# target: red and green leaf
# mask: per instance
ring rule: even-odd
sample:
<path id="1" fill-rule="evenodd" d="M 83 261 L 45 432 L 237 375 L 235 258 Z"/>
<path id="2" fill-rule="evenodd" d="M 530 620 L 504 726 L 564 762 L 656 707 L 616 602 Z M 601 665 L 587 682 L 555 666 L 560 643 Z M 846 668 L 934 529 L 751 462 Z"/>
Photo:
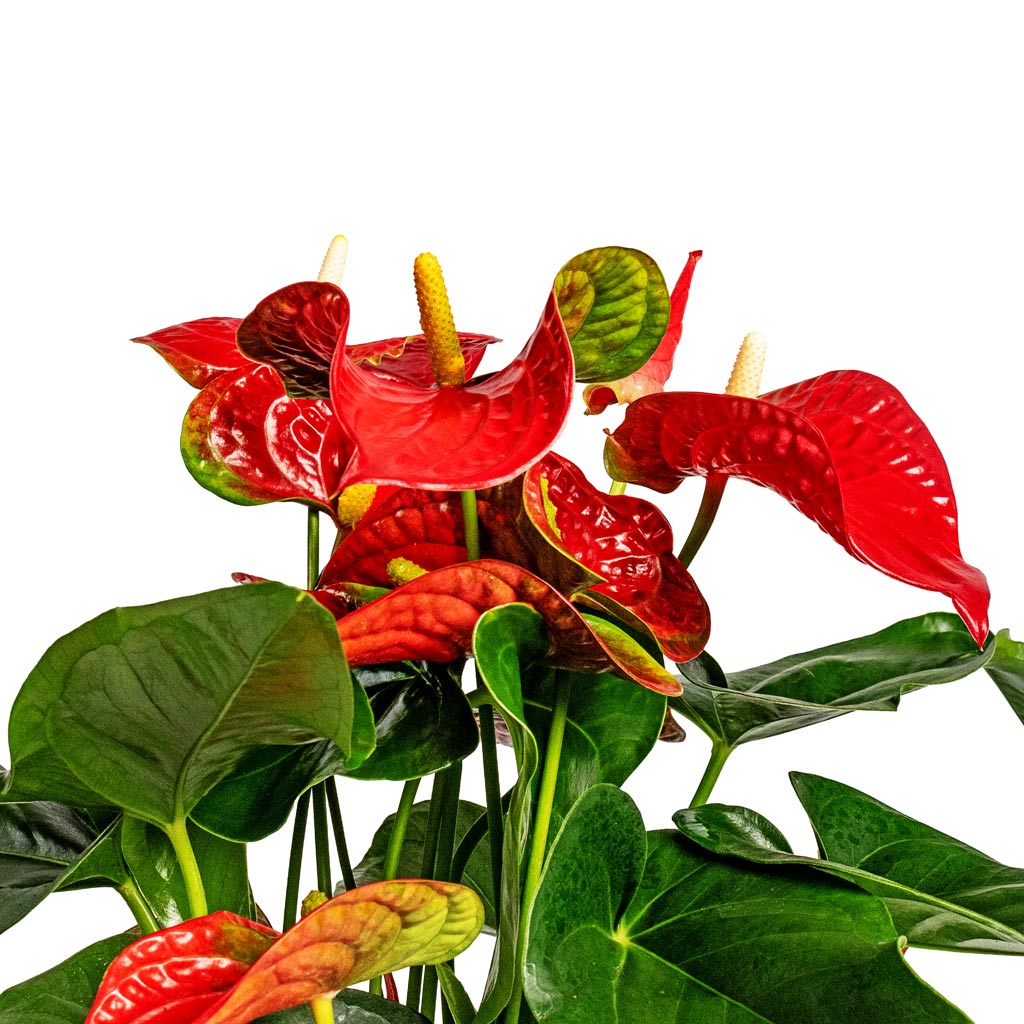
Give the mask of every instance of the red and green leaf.
<path id="1" fill-rule="evenodd" d="M 297 500 L 331 509 L 331 500 L 341 490 L 341 475 L 352 448 L 340 429 L 328 403 L 317 399 L 288 399 L 280 380 L 271 368 L 247 363 L 247 367 L 220 375 L 202 390 L 189 407 L 182 428 L 181 449 L 187 468 L 201 485 L 226 499 L 243 505 L 283 500 Z"/>
<path id="2" fill-rule="evenodd" d="M 881 379 L 860 371 L 836 371 L 753 399 L 698 393 L 666 393 L 641 399 L 629 406 L 624 423 L 607 438 L 605 461 L 612 476 L 668 493 L 686 476 L 721 474 L 751 480 L 783 495 L 856 558 L 903 582 L 948 595 L 980 646 L 987 634 L 988 586 L 982 573 L 964 561 L 959 548 L 956 504 L 946 465 L 931 435 L 898 391 Z"/>
<path id="3" fill-rule="evenodd" d="M 662 392 L 672 371 L 675 354 L 681 339 L 683 320 L 694 270 L 703 252 L 698 250 L 690 253 L 686 264 L 671 294 L 671 304 L 668 325 L 662 340 L 646 363 L 632 374 L 617 381 L 589 385 L 584 389 L 583 396 L 587 415 L 601 414 L 611 403 L 627 404 L 645 395 Z"/>
<path id="4" fill-rule="evenodd" d="M 235 337 L 240 320 L 236 318 L 211 317 L 175 325 L 132 340 L 152 347 L 184 379 L 195 388 L 201 388 L 223 373 L 252 364 L 237 347 Z"/>
<path id="5" fill-rule="evenodd" d="M 428 388 L 393 379 L 355 364 L 351 359 L 335 358 L 331 372 L 332 401 L 339 421 L 357 448 L 345 473 L 344 484 L 371 482 L 444 490 L 467 490 L 490 486 L 515 477 L 549 450 L 566 422 L 572 395 L 572 354 L 555 301 L 551 295 L 537 329 L 518 357 L 505 369 L 455 387 Z"/>
<path id="6" fill-rule="evenodd" d="M 225 910 L 147 935 L 134 942 L 116 957 L 106 972 L 84 1024 L 189 1024 L 223 998 L 246 974 L 277 936 L 275 931 Z"/>

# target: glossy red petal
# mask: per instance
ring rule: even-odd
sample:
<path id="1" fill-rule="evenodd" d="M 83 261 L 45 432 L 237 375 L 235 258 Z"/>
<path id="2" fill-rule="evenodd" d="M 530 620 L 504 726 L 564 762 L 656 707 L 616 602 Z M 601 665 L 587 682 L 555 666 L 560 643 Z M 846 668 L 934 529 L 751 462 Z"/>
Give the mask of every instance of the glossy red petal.
<path id="1" fill-rule="evenodd" d="M 346 583 L 356 583 L 389 587 L 394 585 L 387 572 L 387 564 L 399 555 L 428 571 L 466 560 L 461 502 L 458 496 L 445 491 L 428 491 L 402 488 L 366 513 L 334 551 L 320 578 L 320 588 Z"/>
<path id="2" fill-rule="evenodd" d="M 625 652 L 608 630 L 592 627 L 565 598 L 538 577 L 518 566 L 490 558 L 435 570 L 339 619 L 338 629 L 349 663 L 354 666 L 404 660 L 451 661 L 471 653 L 473 630 L 481 614 L 488 609 L 515 602 L 530 604 L 545 618 L 553 644 L 552 662 L 583 671 L 613 671 L 659 692 L 679 693 L 679 682 L 648 659 L 633 660 L 635 651 Z"/>
<path id="3" fill-rule="evenodd" d="M 629 403 L 645 395 L 662 392 L 671 373 L 677 348 L 681 338 L 683 320 L 695 267 L 702 255 L 702 250 L 690 252 L 687 262 L 672 291 L 668 326 L 660 343 L 645 365 L 629 376 L 618 381 L 590 385 L 585 388 L 583 397 L 588 415 L 601 413 L 612 403 Z"/>
<path id="4" fill-rule="evenodd" d="M 667 492 L 689 475 L 723 474 L 747 479 L 776 490 L 860 560 L 902 581 L 949 596 L 979 645 L 987 634 L 988 586 L 982 573 L 963 560 L 959 546 L 955 498 L 943 458 L 929 432 L 898 391 L 881 379 L 860 371 L 836 371 L 754 399 L 696 393 L 656 394 L 631 405 L 623 425 L 608 437 L 605 461 L 614 476 Z"/>
<path id="5" fill-rule="evenodd" d="M 432 387 L 435 381 L 427 353 L 425 340 L 422 335 L 410 336 L 348 346 L 346 352 L 349 358 L 362 366 L 421 387 Z M 465 373 L 468 379 L 474 374 L 488 346 L 501 340 L 493 336 L 460 332 L 458 336 L 465 363 Z"/>
<path id="6" fill-rule="evenodd" d="M 280 380 L 270 367 L 258 366 L 223 374 L 202 390 L 190 406 L 183 423 L 181 443 L 183 456 L 191 473 L 204 487 L 229 500 L 244 504 L 284 500 L 299 500 L 328 508 L 340 489 L 341 474 L 352 450 L 326 401 L 287 398 Z"/>
<path id="7" fill-rule="evenodd" d="M 237 339 L 238 348 L 252 360 L 271 366 L 284 383 L 287 394 L 293 398 L 327 399 L 329 395 L 329 368 L 336 349 L 344 341 L 348 328 L 350 311 L 348 298 L 337 286 L 328 282 L 299 282 L 282 288 L 263 299 L 239 325 Z"/>
<path id="8" fill-rule="evenodd" d="M 671 526 L 655 505 L 630 495 L 611 496 L 596 489 L 573 463 L 551 452 L 524 475 L 523 501 L 534 526 L 554 545 L 605 580 L 591 589 L 614 600 L 637 616 L 658 639 L 667 656 L 678 662 L 690 660 L 704 649 L 710 630 L 710 616 L 707 604 L 689 574 L 674 555 Z"/>
<path id="9" fill-rule="evenodd" d="M 573 380 L 572 355 L 553 296 L 549 300 L 536 332 L 516 359 L 503 370 L 454 388 L 419 387 L 359 368 L 347 358 L 336 358 L 332 366 L 331 390 L 333 406 L 346 432 L 358 447 L 345 473 L 344 483 L 372 482 L 446 490 L 468 490 L 490 486 L 517 476 L 551 447 L 566 421 L 571 401 Z"/>
<path id="10" fill-rule="evenodd" d="M 189 1024 L 224 997 L 272 944 L 279 933 L 227 911 L 220 911 L 145 936 L 128 946 L 109 966 L 84 1024 Z"/>
<path id="11" fill-rule="evenodd" d="M 159 353 L 172 368 L 193 387 L 201 388 L 222 373 L 251 364 L 235 343 L 236 330 L 241 322 L 238 318 L 212 317 L 179 324 L 132 340 L 149 346 Z"/>

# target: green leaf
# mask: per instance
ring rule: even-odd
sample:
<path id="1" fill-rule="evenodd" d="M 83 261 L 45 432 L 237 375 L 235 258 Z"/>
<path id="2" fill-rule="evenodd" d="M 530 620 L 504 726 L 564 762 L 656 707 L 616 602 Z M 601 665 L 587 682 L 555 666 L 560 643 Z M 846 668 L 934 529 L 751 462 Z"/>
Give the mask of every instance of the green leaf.
<path id="1" fill-rule="evenodd" d="M 447 963 L 441 963 L 436 966 L 437 974 L 444 996 L 445 1002 L 451 1011 L 456 1024 L 472 1024 L 475 1014 L 475 1009 L 464 987 L 451 968 Z"/>
<path id="2" fill-rule="evenodd" d="M 666 701 L 664 696 L 611 674 L 566 673 L 571 679 L 571 692 L 552 812 L 552 835 L 568 810 L 587 789 L 599 782 L 621 785 L 641 763 L 656 743 L 664 720 Z M 525 703 L 527 721 L 534 736 L 545 737 L 549 734 L 557 676 L 546 674 L 528 685 Z"/>
<path id="3" fill-rule="evenodd" d="M 427 1024 L 427 1018 L 409 1009 L 402 1004 L 355 989 L 347 989 L 338 993 L 332 1002 L 336 1024 Z M 252 1024 L 314 1024 L 310 1007 L 306 1004 L 256 1018 Z"/>
<path id="4" fill-rule="evenodd" d="M 1024 643 L 1012 640 L 1008 630 L 1001 630 L 995 639 L 995 649 L 991 659 L 986 666 L 986 670 L 1018 717 L 1024 723 Z"/>
<path id="5" fill-rule="evenodd" d="M 80 951 L 60 964 L 0 994 L 0 1024 L 83 1024 L 103 976 L 115 956 L 137 937 L 137 933 L 124 933 L 97 942 Z"/>
<path id="6" fill-rule="evenodd" d="M 357 768 L 344 774 L 363 779 L 406 780 L 429 775 L 469 755 L 476 747 L 479 736 L 472 710 L 450 665 L 427 662 L 406 662 L 390 666 L 367 666 L 355 670 L 356 677 L 366 690 L 376 724 L 376 747 L 370 757 Z"/>
<path id="7" fill-rule="evenodd" d="M 45 798 L 57 796 L 81 806 L 112 805 L 159 825 L 180 820 L 257 745 L 306 743 L 328 737 L 348 756 L 357 745 L 353 735 L 357 701 L 332 616 L 307 594 L 275 583 L 260 583 L 134 608 L 114 609 L 55 642 L 23 686 L 12 711 L 10 729 L 13 765 L 9 782 L 14 797 Z"/>
<path id="8" fill-rule="evenodd" d="M 39 802 L 0 804 L 0 933 L 18 922 L 47 896 L 67 883 L 69 875 L 99 840 L 96 829 L 85 813 L 59 803 Z M 124 870 L 122 865 L 120 871 L 94 880 L 92 884 L 107 885 L 124 882 Z"/>
<path id="9" fill-rule="evenodd" d="M 961 679 L 985 665 L 994 652 L 992 637 L 980 652 L 960 618 L 950 613 L 933 613 L 898 622 L 876 633 L 791 656 L 759 667 L 726 675 L 707 653 L 679 666 L 684 681 L 683 695 L 669 699 L 670 706 L 702 728 L 711 738 L 732 747 L 822 722 L 856 710 L 896 711 L 902 695 L 922 687 Z"/>
<path id="10" fill-rule="evenodd" d="M 185 921 L 191 917 L 188 893 L 179 863 L 169 840 L 159 828 L 135 818 L 124 818 L 121 830 L 121 847 L 125 861 L 137 886 L 162 928 Z M 189 837 L 202 875 L 209 912 L 228 910 L 250 920 L 257 915 L 248 882 L 245 846 L 214 836 L 190 822 L 188 826 Z"/>
<path id="11" fill-rule="evenodd" d="M 473 636 L 473 653 L 482 684 L 491 696 L 493 704 L 507 725 L 515 753 L 518 772 L 505 818 L 502 865 L 501 919 L 496 940 L 491 972 L 474 1024 L 488 1024 L 497 1019 L 511 996 L 515 971 L 520 969 L 516 955 L 524 865 L 533 803 L 532 785 L 540 761 L 537 740 L 528 725 L 523 690 L 527 680 L 537 687 L 539 677 L 550 671 L 538 667 L 538 662 L 548 653 L 549 639 L 544 620 L 533 608 L 520 604 L 508 604 L 484 612 L 478 620 Z"/>
<path id="12" fill-rule="evenodd" d="M 592 249 L 578 255 L 568 262 L 557 275 L 554 287 L 560 312 L 572 347 L 578 382 L 614 381 L 632 374 L 646 363 L 665 334 L 669 319 L 670 295 L 660 269 L 650 257 L 637 250 L 613 246 Z"/>
<path id="13" fill-rule="evenodd" d="M 771 870 L 713 856 L 672 831 L 645 834 L 640 814 L 628 796 L 612 786 L 596 786 L 583 796 L 566 818 L 550 853 L 530 918 L 525 974 L 526 996 L 537 1019 L 556 1024 L 645 1021 L 730 1024 L 861 1024 L 865 1021 L 898 1021 L 914 1024 L 968 1024 L 967 1018 L 917 978 L 900 953 L 897 933 L 883 904 L 869 895 L 803 868 Z"/>

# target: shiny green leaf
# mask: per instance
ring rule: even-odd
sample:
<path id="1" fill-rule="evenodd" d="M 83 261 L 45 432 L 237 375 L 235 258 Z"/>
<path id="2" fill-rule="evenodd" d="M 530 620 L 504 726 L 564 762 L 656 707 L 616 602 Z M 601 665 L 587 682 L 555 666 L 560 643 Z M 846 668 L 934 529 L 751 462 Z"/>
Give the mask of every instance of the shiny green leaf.
<path id="1" fill-rule="evenodd" d="M 996 637 L 994 653 L 986 666 L 986 670 L 1018 717 L 1024 723 L 1024 643 L 1012 640 L 1008 630 L 1001 630 Z"/>
<path id="2" fill-rule="evenodd" d="M 585 382 L 614 381 L 629 375 L 644 365 L 658 346 L 668 326 L 670 295 L 661 271 L 651 258 L 638 250 L 612 246 L 592 249 L 578 255 L 568 262 L 557 275 L 554 286 L 559 308 L 574 355 L 577 380 Z"/>
<path id="3" fill-rule="evenodd" d="M 639 812 L 626 794 L 611 786 L 596 786 L 583 796 L 567 817 L 550 853 L 530 918 L 525 974 L 527 999 L 537 1019 L 556 1024 L 645 1021 L 730 1024 L 862 1024 L 866 1021 L 898 1021 L 916 1024 L 966 1024 L 968 1018 L 919 980 L 900 953 L 897 932 L 882 902 L 860 891 L 808 869 L 773 870 L 714 856 L 672 831 L 645 833 Z"/>
<path id="4" fill-rule="evenodd" d="M 791 656 L 754 668 L 726 675 L 707 653 L 680 666 L 684 687 L 683 695 L 669 699 L 670 706 L 702 728 L 709 736 L 731 747 L 826 721 L 855 710 L 896 711 L 902 695 L 922 687 L 961 679 L 985 665 L 993 654 L 993 638 L 980 651 L 961 620 L 951 613 L 932 613 L 898 622 L 876 633 Z"/>

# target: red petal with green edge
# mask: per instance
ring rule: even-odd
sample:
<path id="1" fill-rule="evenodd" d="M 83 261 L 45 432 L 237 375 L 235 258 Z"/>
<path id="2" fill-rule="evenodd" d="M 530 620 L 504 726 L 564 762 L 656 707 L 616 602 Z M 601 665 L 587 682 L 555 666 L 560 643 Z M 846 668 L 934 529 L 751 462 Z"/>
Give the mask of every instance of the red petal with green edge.
<path id="1" fill-rule="evenodd" d="M 132 340 L 152 347 L 185 380 L 194 387 L 201 388 L 222 373 L 252 364 L 237 347 L 235 339 L 237 329 L 242 320 L 236 318 L 212 317 L 179 324 Z"/>
<path id="2" fill-rule="evenodd" d="M 677 662 L 688 661 L 703 651 L 710 631 L 710 616 L 707 604 L 689 574 L 674 555 L 671 526 L 658 508 L 643 499 L 624 495 L 614 496 L 598 491 L 575 465 L 553 452 L 525 473 L 523 492 L 525 508 L 537 530 L 554 546 L 606 580 L 591 589 L 626 607 L 652 631 L 668 657 Z"/>
<path id="3" fill-rule="evenodd" d="M 181 450 L 187 467 L 200 484 L 223 498 L 243 505 L 285 500 L 299 500 L 331 510 L 331 500 L 339 491 L 342 470 L 352 451 L 327 402 L 286 398 L 280 379 L 269 367 L 261 366 L 224 373 L 200 392 L 188 410 L 182 427 Z"/>
<path id="4" fill-rule="evenodd" d="M 287 394 L 292 398 L 329 399 L 329 370 L 336 348 L 344 343 L 349 323 L 349 301 L 343 290 L 328 282 L 299 282 L 285 287 L 264 298 L 238 327 L 237 347 L 252 360 L 272 367 L 284 383 Z"/>
<path id="5" fill-rule="evenodd" d="M 667 492 L 689 475 L 723 474 L 748 479 L 780 493 L 858 559 L 901 581 L 948 595 L 980 646 L 987 635 L 988 586 L 982 573 L 963 560 L 959 548 L 955 498 L 944 460 L 929 432 L 898 391 L 883 380 L 861 371 L 835 371 L 753 399 L 697 393 L 668 393 L 643 399 L 629 406 L 624 424 L 609 436 L 604 454 L 611 475 Z"/>
<path id="6" fill-rule="evenodd" d="M 471 653 L 473 630 L 481 614 L 488 609 L 515 602 L 529 604 L 543 616 L 555 645 L 550 660 L 558 666 L 593 672 L 611 671 L 663 693 L 680 693 L 680 683 L 614 627 L 596 628 L 576 611 L 569 601 L 538 577 L 518 566 L 490 558 L 434 570 L 339 619 L 338 628 L 346 656 L 352 666 L 407 660 L 451 661 Z M 330 587 L 313 592 L 328 608 L 332 597 Z"/>
<path id="7" fill-rule="evenodd" d="M 244 1024 L 258 1017 L 304 1003 L 321 996 L 332 996 L 345 987 L 415 964 L 435 964 L 452 958 L 469 946 L 483 925 L 484 915 L 481 899 L 469 888 L 451 883 L 422 880 L 399 880 L 360 886 L 330 900 L 300 920 L 269 948 L 220 1004 L 195 1019 L 195 1024 Z"/>
<path id="8" fill-rule="evenodd" d="M 390 587 L 394 584 L 387 573 L 387 564 L 399 555 L 428 571 L 467 560 L 460 496 L 444 491 L 426 491 L 404 488 L 395 492 L 379 505 L 370 509 L 334 551 L 320 578 L 319 587 L 328 587 L 349 582 Z"/>
<path id="9" fill-rule="evenodd" d="M 346 352 L 349 358 L 362 366 L 421 387 L 431 387 L 435 383 L 423 335 L 410 336 L 348 346 Z M 488 346 L 501 340 L 493 336 L 460 332 L 458 336 L 465 363 L 465 373 L 468 378 L 474 374 Z"/>
<path id="10" fill-rule="evenodd" d="M 614 382 L 588 385 L 583 392 L 587 415 L 600 414 L 612 403 L 623 404 L 629 403 L 644 395 L 662 392 L 672 370 L 675 354 L 681 337 L 683 320 L 694 270 L 703 252 L 698 250 L 690 252 L 687 262 L 672 292 L 668 326 L 660 343 L 645 365 L 629 376 Z"/>
<path id="11" fill-rule="evenodd" d="M 561 431 L 570 409 L 573 383 L 572 354 L 552 295 L 534 334 L 517 358 L 505 369 L 460 386 L 422 388 L 356 367 L 349 359 L 336 358 L 332 366 L 332 403 L 345 430 L 358 448 L 345 473 L 344 484 L 371 482 L 444 490 L 469 490 L 491 486 L 519 475 L 549 449 Z"/>
<path id="12" fill-rule="evenodd" d="M 220 911 L 145 936 L 128 946 L 109 966 L 84 1024 L 189 1024 L 224 997 L 272 944 L 279 933 L 227 911 Z"/>

